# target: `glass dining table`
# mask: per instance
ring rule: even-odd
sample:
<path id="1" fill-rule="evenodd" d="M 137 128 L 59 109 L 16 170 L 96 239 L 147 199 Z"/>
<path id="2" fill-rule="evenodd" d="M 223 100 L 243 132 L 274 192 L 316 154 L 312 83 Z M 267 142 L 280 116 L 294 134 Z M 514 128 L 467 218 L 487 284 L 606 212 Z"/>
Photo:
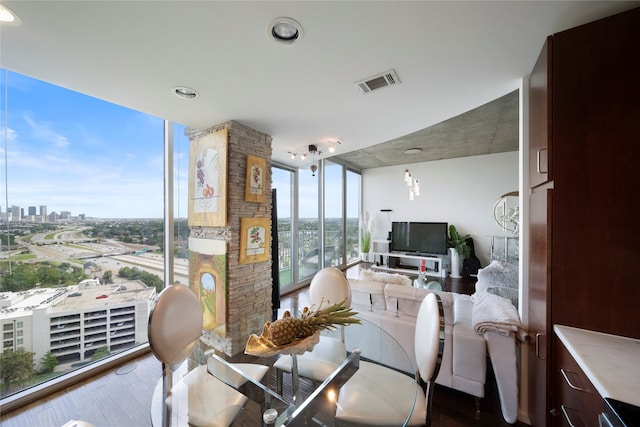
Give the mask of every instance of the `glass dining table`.
<path id="1" fill-rule="evenodd" d="M 153 427 L 200 425 L 260 426 L 300 426 L 313 425 L 330 426 L 337 425 L 335 417 L 340 389 L 358 370 L 361 360 L 388 367 L 415 378 L 416 368 L 405 350 L 391 335 L 374 323 L 362 319 L 361 324 L 352 324 L 345 327 L 322 331 L 319 340 L 330 338 L 343 340 L 347 349 L 346 357 L 323 382 L 318 383 L 296 375 L 295 370 L 286 376 L 286 383 L 281 393 L 277 393 L 275 362 L 281 355 L 262 357 L 244 354 L 233 356 L 211 351 L 206 352 L 206 364 L 195 363 L 195 357 L 191 357 L 178 366 L 167 368 L 157 383 L 152 401 L 151 418 Z M 262 365 L 264 374 L 256 377 L 253 364 Z M 413 405 L 410 405 L 405 419 L 410 419 Z"/>

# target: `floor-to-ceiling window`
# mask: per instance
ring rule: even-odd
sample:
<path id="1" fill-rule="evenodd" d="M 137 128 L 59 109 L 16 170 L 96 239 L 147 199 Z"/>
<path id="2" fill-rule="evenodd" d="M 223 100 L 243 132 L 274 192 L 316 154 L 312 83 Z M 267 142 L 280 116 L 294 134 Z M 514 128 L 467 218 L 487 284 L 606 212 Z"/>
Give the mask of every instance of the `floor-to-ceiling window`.
<path id="1" fill-rule="evenodd" d="M 345 213 L 344 209 L 345 203 L 344 196 L 344 181 L 343 174 L 344 168 L 342 165 L 326 160 L 324 164 L 324 257 L 325 262 L 324 266 L 337 266 L 344 265 L 344 239 Z"/>
<path id="2" fill-rule="evenodd" d="M 320 229 L 321 224 L 320 219 L 320 201 L 319 182 L 320 171 L 312 172 L 309 168 L 298 169 L 297 214 L 297 224 L 293 225 L 297 241 L 298 271 L 298 279 L 300 280 L 311 277 L 314 274 L 322 267 L 322 263 L 320 249 L 321 240 Z"/>
<path id="3" fill-rule="evenodd" d="M 293 191 L 295 171 L 285 167 L 280 167 L 274 166 L 272 169 L 272 188 L 276 190 L 277 233 L 278 241 L 278 248 L 277 252 L 273 254 L 273 261 L 278 263 L 279 267 L 279 282 L 281 288 L 281 292 L 289 289 L 294 282 L 293 243 L 292 222 L 294 201 L 293 198 Z"/>
<path id="4" fill-rule="evenodd" d="M 359 261 L 359 220 L 361 208 L 361 174 L 357 172 L 347 169 L 346 172 L 346 193 L 345 197 L 346 207 L 346 236 L 345 240 L 346 248 L 346 265 Z"/>
<path id="5" fill-rule="evenodd" d="M 2 178 L 0 196 L 0 304 L 2 372 L 1 391 L 3 398 L 101 360 L 114 357 L 146 342 L 146 327 L 140 327 L 137 316 L 146 316 L 157 294 L 165 287 L 166 257 L 172 257 L 170 278 L 175 283 L 188 283 L 188 257 L 187 194 L 189 140 L 183 125 L 171 124 L 173 192 L 172 221 L 165 217 L 165 120 L 125 108 L 1 69 Z M 285 292 L 310 278 L 320 267 L 353 261 L 353 231 L 350 224 L 358 219 L 357 209 L 352 202 L 359 199 L 359 173 L 348 172 L 345 192 L 343 166 L 328 162 L 326 167 L 314 173 L 308 168 L 274 168 L 273 181 L 278 193 L 279 226 L 281 283 Z M 320 208 L 328 198 L 341 198 L 342 213 L 346 205 L 347 215 Z M 339 191 L 326 184 L 322 200 L 320 175 L 338 179 Z M 172 252 L 167 252 L 164 238 L 169 222 L 173 231 Z M 136 292 L 136 301 L 145 308 L 129 306 L 124 301 L 128 292 Z M 336 220 L 336 228 L 320 215 Z"/>
<path id="6" fill-rule="evenodd" d="M 116 357 L 147 342 L 146 319 L 156 296 L 164 287 L 165 256 L 174 257 L 175 271 L 171 276 L 175 282 L 188 283 L 186 210 L 188 165 L 188 139 L 181 125 L 172 125 L 174 178 L 173 221 L 165 221 L 164 180 L 167 172 L 164 164 L 165 130 L 164 120 L 2 69 L 0 78 L 1 86 L 2 171 L 0 196 L 0 319 L 3 339 L 0 343 L 1 373 L 0 390 L 3 406 L 5 399 L 35 385 L 41 385 L 107 358 Z M 173 222 L 173 253 L 167 253 L 165 239 L 167 222 Z"/>
<path id="7" fill-rule="evenodd" d="M 272 166 L 272 186 L 277 190 L 277 206 L 279 247 L 277 252 L 280 271 L 280 292 L 284 294 L 305 284 L 321 268 L 328 266 L 342 267 L 358 262 L 359 246 L 359 234 L 358 222 L 361 204 L 361 174 L 329 160 L 318 161 L 319 169 L 313 173 L 309 167 L 292 168 L 288 166 L 276 165 Z"/>

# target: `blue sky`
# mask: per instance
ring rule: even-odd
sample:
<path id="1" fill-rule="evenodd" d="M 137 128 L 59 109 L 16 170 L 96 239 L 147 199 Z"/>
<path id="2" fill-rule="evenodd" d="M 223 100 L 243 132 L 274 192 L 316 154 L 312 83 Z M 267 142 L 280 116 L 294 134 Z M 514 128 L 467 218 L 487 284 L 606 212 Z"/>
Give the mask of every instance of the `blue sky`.
<path id="1" fill-rule="evenodd" d="M 2 90 L 2 184 L 0 205 L 5 212 L 8 198 L 8 206 L 17 205 L 27 210 L 28 206 L 46 205 L 49 212 L 70 211 L 72 215 L 85 214 L 92 217 L 111 218 L 133 217 L 140 218 L 163 216 L 163 119 L 115 105 L 21 75 L 3 70 L 0 79 Z M 188 140 L 175 143 L 175 162 L 179 164 L 174 173 L 178 185 L 174 192 L 180 203 L 174 208 L 175 216 L 186 217 Z M 181 132 L 175 132 L 174 138 L 185 139 Z M 4 90 L 6 80 L 8 84 L 6 98 Z M 8 125 L 5 133 L 5 115 Z M 5 175 L 5 149 L 7 166 Z"/>
<path id="2" fill-rule="evenodd" d="M 0 69 L 2 142 L 0 148 L 1 177 L 0 204 L 4 213 L 8 206 L 18 205 L 27 213 L 28 207 L 46 205 L 49 212 L 70 211 L 73 217 L 84 213 L 87 217 L 110 218 L 163 218 L 163 119 L 113 104 L 15 73 Z M 174 216 L 187 218 L 189 140 L 184 135 L 184 126 L 177 125 L 174 131 Z M 300 217 L 312 218 L 317 216 L 317 185 L 308 168 L 300 172 Z M 326 217 L 338 217 L 342 214 L 339 199 L 340 177 L 328 173 Z M 357 216 L 357 197 L 349 197 L 348 216 Z M 286 203 L 278 212 L 280 217 L 288 216 L 290 205 Z M 279 193 L 279 200 L 283 200 L 284 194 Z"/>

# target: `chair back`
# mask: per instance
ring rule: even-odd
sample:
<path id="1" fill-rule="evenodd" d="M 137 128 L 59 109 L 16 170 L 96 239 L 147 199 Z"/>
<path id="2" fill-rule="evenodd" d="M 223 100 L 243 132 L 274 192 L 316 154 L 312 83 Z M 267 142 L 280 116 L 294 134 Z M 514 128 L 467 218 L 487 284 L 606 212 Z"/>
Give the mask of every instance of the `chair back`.
<path id="1" fill-rule="evenodd" d="M 422 380 L 427 383 L 435 381 L 439 371 L 444 346 L 440 342 L 441 335 L 444 338 L 444 311 L 440 297 L 435 293 L 428 293 L 420 305 L 416 321 L 415 338 L 415 352 L 419 375 Z"/>
<path id="2" fill-rule="evenodd" d="M 149 315 L 148 332 L 148 339 L 150 348 L 155 357 L 160 361 L 169 365 L 183 362 L 189 355 L 202 333 L 203 317 L 200 302 L 191 289 L 181 284 L 174 284 L 164 289 L 159 295 Z"/>
<path id="3" fill-rule="evenodd" d="M 319 307 L 321 303 L 324 306 L 330 304 L 334 304 L 345 300 L 345 306 L 350 308 L 351 302 L 351 291 L 349 283 L 343 272 L 334 267 L 327 267 L 320 270 L 313 278 L 310 284 L 309 293 L 310 304 Z"/>

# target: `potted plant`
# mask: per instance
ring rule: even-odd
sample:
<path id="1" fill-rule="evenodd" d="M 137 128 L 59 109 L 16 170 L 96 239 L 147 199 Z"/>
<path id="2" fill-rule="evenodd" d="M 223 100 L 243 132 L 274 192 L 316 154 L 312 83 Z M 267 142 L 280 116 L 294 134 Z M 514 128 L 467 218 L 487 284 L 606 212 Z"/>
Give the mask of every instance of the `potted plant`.
<path id="1" fill-rule="evenodd" d="M 366 262 L 370 261 L 368 255 L 371 248 L 371 239 L 372 217 L 371 218 L 366 211 L 360 221 L 360 247 L 361 259 Z"/>
<path id="2" fill-rule="evenodd" d="M 450 249 L 451 259 L 451 277 L 456 278 L 460 278 L 461 265 L 460 258 L 464 259 L 468 258 L 471 252 L 471 249 L 466 240 L 471 236 L 468 234 L 464 235 L 460 235 L 454 225 L 450 225 L 449 230 L 448 245 Z"/>

